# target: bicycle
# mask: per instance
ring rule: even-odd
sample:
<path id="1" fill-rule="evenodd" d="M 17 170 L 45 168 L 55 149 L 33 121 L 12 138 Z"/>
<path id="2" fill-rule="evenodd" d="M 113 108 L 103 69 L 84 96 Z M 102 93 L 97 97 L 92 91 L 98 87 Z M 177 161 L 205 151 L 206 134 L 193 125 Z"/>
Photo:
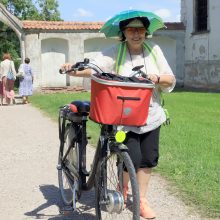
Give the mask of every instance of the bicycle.
<path id="1" fill-rule="evenodd" d="M 74 101 L 69 104 L 60 107 L 58 125 L 59 123 L 59 133 L 60 145 L 57 169 L 58 173 L 59 187 L 64 204 L 68 206 L 72 206 L 73 210 L 76 210 L 76 204 L 79 200 L 83 191 L 87 191 L 95 187 L 95 207 L 97 219 L 101 220 L 112 219 L 131 219 L 135 220 L 140 219 L 139 192 L 134 166 L 129 156 L 127 147 L 123 143 L 125 136 L 125 132 L 117 130 L 117 125 L 97 122 L 100 123 L 101 129 L 100 136 L 92 163 L 91 169 L 87 172 L 86 161 L 86 149 L 88 144 L 88 140 L 86 126 L 88 119 L 91 115 L 92 110 L 88 101 Z M 98 77 L 119 77 L 120 81 L 124 77 L 114 76 L 108 73 L 104 73 L 85 58 L 84 62 L 80 62 L 73 66 L 73 69 L 81 70 L 85 68 L 91 68 L 96 71 Z M 123 174 L 126 170 L 130 179 L 127 193 L 123 184 Z M 135 68 L 135 72 L 141 74 L 140 68 Z M 125 99 L 135 100 L 135 98 L 129 97 Z M 136 82 L 133 76 L 129 79 Z"/>

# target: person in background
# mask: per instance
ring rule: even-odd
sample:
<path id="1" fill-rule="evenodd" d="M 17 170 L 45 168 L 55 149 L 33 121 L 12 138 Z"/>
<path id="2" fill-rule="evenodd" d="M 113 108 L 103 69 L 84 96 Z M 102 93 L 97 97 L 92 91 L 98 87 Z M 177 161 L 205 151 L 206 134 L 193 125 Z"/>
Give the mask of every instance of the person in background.
<path id="1" fill-rule="evenodd" d="M 14 104 L 15 102 L 14 95 L 15 97 L 14 88 L 14 84 L 16 77 L 16 72 L 15 68 L 14 63 L 11 59 L 11 55 L 9 53 L 5 53 L 3 56 L 3 60 L 0 64 L 0 70 L 1 84 L 0 89 L 1 103 L 2 105 L 5 99 L 6 104 Z M 9 76 L 9 71 L 10 73 L 10 79 Z"/>
<path id="2" fill-rule="evenodd" d="M 4 94 L 3 89 L 3 85 L 1 73 L 0 71 L 0 105 L 3 105 L 3 98 Z"/>
<path id="3" fill-rule="evenodd" d="M 161 105 L 160 94 L 162 92 L 171 92 L 175 85 L 176 81 L 173 73 L 159 46 L 147 40 L 148 30 L 150 23 L 147 17 L 137 17 L 124 20 L 119 23 L 120 31 L 119 35 L 121 43 L 125 45 L 125 56 L 121 71 L 117 71 L 117 65 L 116 58 L 119 52 L 118 45 L 115 45 L 105 50 L 94 59 L 94 64 L 98 65 L 104 72 L 108 72 L 125 76 L 129 76 L 135 66 L 143 65 L 143 68 L 148 77 L 155 85 L 151 99 L 149 110 L 149 113 L 146 125 L 141 127 L 125 126 L 124 129 L 127 133 L 125 143 L 129 150 L 128 152 L 133 162 L 137 175 L 137 181 L 139 185 L 140 197 L 140 214 L 143 218 L 152 219 L 156 217 L 154 210 L 150 206 L 147 200 L 147 191 L 151 175 L 152 169 L 157 166 L 159 157 L 159 145 L 160 127 L 166 120 L 166 115 Z M 81 71 L 73 71 L 68 74 L 77 77 L 88 77 L 94 72 L 90 69 L 86 69 Z M 128 192 L 128 184 L 129 180 L 128 175 L 124 172 L 124 197 L 125 199 Z M 70 70 L 72 66 L 72 64 L 67 63 L 62 65 L 61 69 L 65 71 Z M 156 61 L 151 57 L 154 53 Z"/>
<path id="4" fill-rule="evenodd" d="M 20 78 L 19 81 L 19 95 L 22 96 L 23 102 L 23 104 L 25 104 L 29 103 L 29 101 L 28 97 L 32 95 L 33 93 L 33 84 L 34 76 L 32 70 L 32 69 L 29 63 L 30 63 L 30 59 L 25 57 L 24 64 L 20 64 L 22 65 L 18 68 L 23 68 L 24 73 L 25 73 L 24 77 Z"/>

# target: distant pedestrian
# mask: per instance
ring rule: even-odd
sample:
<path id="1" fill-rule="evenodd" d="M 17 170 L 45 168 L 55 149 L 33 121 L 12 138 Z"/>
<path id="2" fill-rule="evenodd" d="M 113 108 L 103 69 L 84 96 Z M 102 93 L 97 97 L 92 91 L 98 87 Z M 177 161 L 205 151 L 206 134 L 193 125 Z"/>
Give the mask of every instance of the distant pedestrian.
<path id="1" fill-rule="evenodd" d="M 15 68 L 14 63 L 11 59 L 11 55 L 9 53 L 5 53 L 3 56 L 3 60 L 0 64 L 0 80 L 1 82 L 0 89 L 1 103 L 2 105 L 5 98 L 6 104 L 12 104 L 15 102 L 14 97 L 14 84 L 16 77 L 16 72 Z"/>
<path id="2" fill-rule="evenodd" d="M 30 63 L 30 59 L 29 58 L 25 58 L 24 62 L 25 63 L 20 65 L 19 69 L 22 68 L 23 68 L 24 74 L 25 72 L 24 76 L 19 79 L 19 95 L 22 96 L 23 102 L 23 104 L 25 104 L 29 103 L 29 101 L 28 97 L 32 95 L 33 93 L 33 84 L 34 76 L 32 70 L 32 69 L 29 63 Z"/>

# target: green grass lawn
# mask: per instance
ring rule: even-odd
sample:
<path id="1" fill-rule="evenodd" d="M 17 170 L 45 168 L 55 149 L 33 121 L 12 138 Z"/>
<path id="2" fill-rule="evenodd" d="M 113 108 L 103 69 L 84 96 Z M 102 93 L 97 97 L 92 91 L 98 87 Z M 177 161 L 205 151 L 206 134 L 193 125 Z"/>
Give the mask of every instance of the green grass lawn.
<path id="1" fill-rule="evenodd" d="M 220 94 L 212 93 L 180 92 L 175 92 L 166 96 L 166 105 L 169 109 L 170 114 L 172 118 L 172 123 L 170 126 L 164 127 L 161 132 L 161 152 L 160 163 L 158 167 L 159 172 L 173 182 L 181 191 L 182 196 L 189 202 L 198 206 L 211 215 L 220 217 Z"/>
<path id="2" fill-rule="evenodd" d="M 162 126 L 161 132 L 160 149 L 160 161 L 156 171 L 173 183 L 178 192 L 187 203 L 195 205 L 210 216 L 220 217 L 220 93 L 214 93 L 192 92 L 178 91 L 164 96 L 166 108 L 168 108 L 171 118 L 171 126 Z M 32 104 L 45 112 L 50 117 L 57 120 L 58 111 L 58 107 L 73 100 L 89 100 L 91 93 L 76 93 L 72 94 L 57 94 L 43 95 L 37 94 L 31 97 Z M 99 133 L 99 125 L 90 121 L 88 125 L 89 134 L 92 136 L 92 144 L 96 144 Z"/>

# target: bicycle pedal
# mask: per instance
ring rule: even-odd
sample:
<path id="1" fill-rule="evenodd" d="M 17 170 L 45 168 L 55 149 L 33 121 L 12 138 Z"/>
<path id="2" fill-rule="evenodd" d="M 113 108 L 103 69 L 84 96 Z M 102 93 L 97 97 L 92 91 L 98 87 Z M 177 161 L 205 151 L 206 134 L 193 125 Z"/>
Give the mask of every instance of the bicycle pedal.
<path id="1" fill-rule="evenodd" d="M 73 213 L 75 211 L 73 207 L 71 206 L 67 206 L 59 209 L 60 214 L 65 215 L 69 215 Z"/>
<path id="2" fill-rule="evenodd" d="M 85 176 L 89 176 L 90 172 L 89 172 L 86 170 L 82 170 L 82 171 Z"/>
<path id="3" fill-rule="evenodd" d="M 61 170 L 62 168 L 61 164 L 59 164 L 56 166 L 57 170 Z"/>

